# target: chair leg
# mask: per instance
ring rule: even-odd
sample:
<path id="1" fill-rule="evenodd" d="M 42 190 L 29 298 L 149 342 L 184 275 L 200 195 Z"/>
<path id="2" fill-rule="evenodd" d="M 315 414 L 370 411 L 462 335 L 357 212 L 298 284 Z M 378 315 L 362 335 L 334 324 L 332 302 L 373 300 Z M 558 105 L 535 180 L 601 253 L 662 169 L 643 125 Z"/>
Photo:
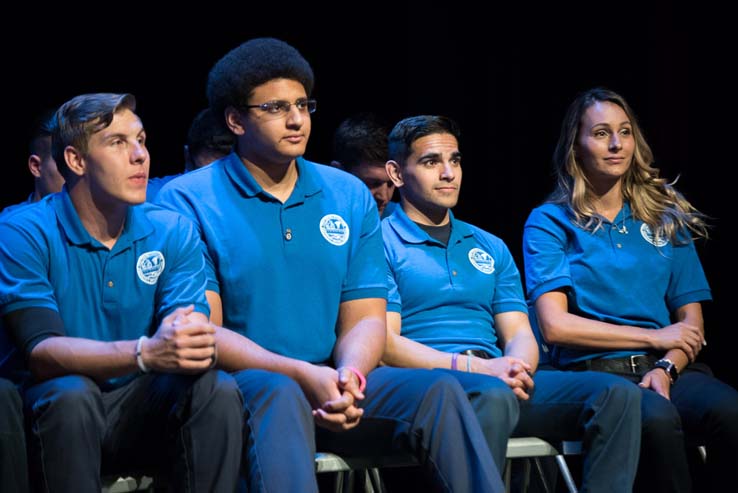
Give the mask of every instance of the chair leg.
<path id="1" fill-rule="evenodd" d="M 546 477 L 541 464 L 540 458 L 536 457 L 534 460 L 539 477 L 540 477 L 541 483 L 545 493 L 550 493 L 551 491 L 547 482 Z"/>
<path id="2" fill-rule="evenodd" d="M 568 490 L 571 493 L 577 493 L 577 488 L 565 460 L 563 455 L 557 455 L 556 460 Z"/>
<path id="3" fill-rule="evenodd" d="M 698 448 L 699 454 L 703 462 L 706 462 L 707 458 L 706 446 L 699 446 Z"/>
<path id="4" fill-rule="evenodd" d="M 512 464 L 511 459 L 506 459 L 505 466 L 503 474 L 503 479 L 505 487 L 505 493 L 510 493 L 511 489 L 511 469 Z"/>

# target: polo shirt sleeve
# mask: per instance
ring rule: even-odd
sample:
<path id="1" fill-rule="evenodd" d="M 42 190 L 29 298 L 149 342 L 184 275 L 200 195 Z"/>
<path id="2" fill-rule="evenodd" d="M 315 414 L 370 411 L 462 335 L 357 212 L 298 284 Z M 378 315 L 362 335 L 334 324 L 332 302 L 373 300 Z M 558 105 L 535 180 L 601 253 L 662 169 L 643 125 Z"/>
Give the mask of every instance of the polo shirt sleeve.
<path id="1" fill-rule="evenodd" d="M 206 289 L 220 294 L 219 284 L 214 263 L 204 239 L 201 225 L 194 206 L 189 199 L 190 194 L 185 193 L 176 186 L 176 182 L 170 182 L 163 187 L 156 196 L 155 201 L 158 205 L 180 213 L 192 222 L 200 240 L 201 255 L 205 263 L 204 270 L 207 282 Z"/>
<path id="2" fill-rule="evenodd" d="M 494 297 L 492 301 L 492 311 L 496 314 L 514 311 L 528 313 L 528 308 L 524 297 L 520 275 L 511 253 L 505 244 L 500 240 L 498 240 L 499 246 L 493 250 L 498 251 L 496 262 L 496 277 Z"/>
<path id="3" fill-rule="evenodd" d="M 195 227 L 191 221 L 184 216 L 176 215 L 176 221 L 173 225 L 174 233 L 170 234 L 167 247 L 168 253 L 166 266 L 158 284 L 157 295 L 157 322 L 161 323 L 162 318 L 177 308 L 193 304 L 196 311 L 204 314 L 209 317 L 210 311 L 205 293 L 207 282 L 205 271 L 202 243 Z"/>
<path id="4" fill-rule="evenodd" d="M 527 295 L 531 303 L 535 302 L 542 294 L 558 289 L 572 286 L 569 263 L 566 254 L 566 233 L 559 220 L 554 219 L 552 215 L 540 208 L 533 210 L 525 224 L 523 238 L 523 248 Z"/>
<path id="5" fill-rule="evenodd" d="M 680 307 L 690 303 L 704 301 L 712 299 L 708 283 L 698 256 L 694 242 L 690 240 L 685 244 L 675 245 L 672 249 L 673 255 L 671 276 L 666 296 L 666 303 L 671 313 Z"/>
<path id="6" fill-rule="evenodd" d="M 350 259 L 346 277 L 342 287 L 341 302 L 369 298 L 387 298 L 386 274 L 379 214 L 374 200 L 366 188 L 366 194 L 362 189 L 363 207 L 363 214 L 361 222 L 361 229 L 355 242 Z"/>
<path id="7" fill-rule="evenodd" d="M 401 313 L 402 305 L 401 297 L 400 295 L 398 286 L 395 279 L 393 264 L 390 257 L 391 253 L 386 242 L 385 243 L 385 251 L 386 271 L 388 291 L 387 296 L 387 306 L 386 310 L 389 312 L 394 312 Z"/>
<path id="8" fill-rule="evenodd" d="M 49 242 L 44 240 L 42 228 L 32 223 L 28 225 L 16 223 L 0 222 L 0 313 L 6 321 L 10 321 L 9 314 L 15 313 L 34 314 L 42 313 L 59 315 L 53 288 L 48 278 L 49 264 Z M 60 318 L 53 315 L 42 317 L 46 321 L 52 321 L 56 323 L 5 323 L 11 337 L 25 354 L 29 354 L 33 347 L 46 338 L 65 335 Z M 29 318 L 25 315 L 21 320 L 28 322 Z"/>

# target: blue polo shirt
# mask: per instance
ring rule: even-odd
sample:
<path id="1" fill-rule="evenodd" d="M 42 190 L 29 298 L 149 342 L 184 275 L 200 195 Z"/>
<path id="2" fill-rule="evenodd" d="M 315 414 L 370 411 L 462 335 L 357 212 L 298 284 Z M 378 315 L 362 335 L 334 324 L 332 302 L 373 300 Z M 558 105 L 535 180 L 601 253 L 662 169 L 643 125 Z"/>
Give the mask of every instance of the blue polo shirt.
<path id="1" fill-rule="evenodd" d="M 494 357 L 502 356 L 494 323 L 494 315 L 512 311 L 527 312 L 519 273 L 509 250 L 501 239 L 474 226 L 455 219 L 451 212 L 451 232 L 447 246 L 432 238 L 409 218 L 399 205 L 390 217 L 382 221 L 382 229 L 389 287 L 388 310 L 401 313 L 403 336 L 441 351 L 458 352 L 469 349 L 483 350 Z"/>
<path id="2" fill-rule="evenodd" d="M 4 208 L 0 213 L 0 218 L 9 213 L 17 210 L 27 205 L 34 203 L 33 200 L 34 193 L 31 193 L 28 198 L 24 201 L 19 203 L 10 205 Z"/>
<path id="3" fill-rule="evenodd" d="M 178 214 L 150 204 L 129 207 L 123 231 L 111 250 L 93 238 L 83 226 L 65 187 L 62 191 L 14 213 L 0 221 L 0 314 L 4 315 L 17 310 L 31 308 L 47 308 L 58 312 L 64 324 L 63 333 L 56 331 L 39 332 L 25 341 L 22 349 L 27 356 L 36 344 L 50 336 L 70 336 L 105 341 L 132 340 L 155 332 L 162 318 L 178 307 L 194 304 L 196 311 L 209 315 L 209 309 L 205 295 L 205 273 L 199 238 L 191 222 Z"/>
<path id="4" fill-rule="evenodd" d="M 573 218 L 562 204 L 545 204 L 532 211 L 525 225 L 523 242 L 527 295 L 532 305 L 543 293 L 562 288 L 567 292 L 569 312 L 591 319 L 618 325 L 628 325 L 651 329 L 659 329 L 672 324 L 671 315 L 676 309 L 689 303 L 711 300 L 711 293 L 693 242 L 677 246 L 667 239 L 655 237 L 646 223 L 633 218 L 629 204 L 625 203 L 615 225 L 607 221 L 595 232 L 585 230 L 573 222 Z M 587 359 L 618 357 L 631 354 L 643 354 L 645 351 L 597 351 L 554 347 L 552 354 L 554 364 L 561 367 Z"/>
<path id="5" fill-rule="evenodd" d="M 364 184 L 357 178 L 344 171 L 297 159 L 298 180 L 290 196 L 284 204 L 262 189 L 236 154 L 232 153 L 207 167 L 192 171 L 168 183 L 159 193 L 157 201 L 192 218 L 204 240 L 209 290 L 220 293 L 223 304 L 224 326 L 240 333 L 273 352 L 289 357 L 311 362 L 324 362 L 331 357 L 336 338 L 336 324 L 340 303 L 363 298 L 386 298 L 386 285 L 378 214 L 375 201 Z"/>

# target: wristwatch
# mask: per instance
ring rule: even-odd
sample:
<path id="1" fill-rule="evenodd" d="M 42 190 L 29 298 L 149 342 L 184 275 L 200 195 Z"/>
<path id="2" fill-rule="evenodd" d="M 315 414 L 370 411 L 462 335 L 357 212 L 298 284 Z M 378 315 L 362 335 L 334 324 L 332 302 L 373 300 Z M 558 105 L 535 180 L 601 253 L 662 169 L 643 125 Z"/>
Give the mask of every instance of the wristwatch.
<path id="1" fill-rule="evenodd" d="M 654 363 L 654 368 L 660 368 L 664 370 L 670 378 L 672 385 L 676 382 L 679 377 L 679 374 L 675 364 L 671 360 L 664 358 L 659 360 Z"/>

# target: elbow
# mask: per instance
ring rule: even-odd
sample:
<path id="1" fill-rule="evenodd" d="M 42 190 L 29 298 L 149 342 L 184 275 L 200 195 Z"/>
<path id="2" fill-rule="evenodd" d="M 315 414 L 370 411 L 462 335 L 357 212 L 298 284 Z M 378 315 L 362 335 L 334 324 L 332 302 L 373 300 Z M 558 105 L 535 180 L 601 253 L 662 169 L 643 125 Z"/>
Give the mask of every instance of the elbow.
<path id="1" fill-rule="evenodd" d="M 565 331 L 562 325 L 549 322 L 540 321 L 540 329 L 541 335 L 546 344 L 552 345 L 563 344 L 566 339 Z"/>

